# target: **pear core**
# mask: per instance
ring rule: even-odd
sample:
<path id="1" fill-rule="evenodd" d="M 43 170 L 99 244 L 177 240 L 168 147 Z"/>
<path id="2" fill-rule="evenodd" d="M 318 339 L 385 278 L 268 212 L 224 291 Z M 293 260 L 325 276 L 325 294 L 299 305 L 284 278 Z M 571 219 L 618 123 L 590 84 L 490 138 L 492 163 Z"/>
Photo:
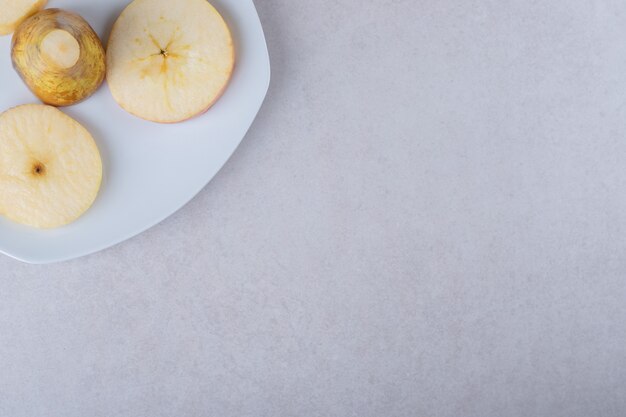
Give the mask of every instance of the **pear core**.
<path id="1" fill-rule="evenodd" d="M 40 46 L 43 57 L 50 64 L 62 69 L 67 69 L 73 67 L 78 61 L 80 57 L 80 46 L 77 40 L 67 31 L 60 29 L 56 29 L 49 32 L 43 39 Z"/>

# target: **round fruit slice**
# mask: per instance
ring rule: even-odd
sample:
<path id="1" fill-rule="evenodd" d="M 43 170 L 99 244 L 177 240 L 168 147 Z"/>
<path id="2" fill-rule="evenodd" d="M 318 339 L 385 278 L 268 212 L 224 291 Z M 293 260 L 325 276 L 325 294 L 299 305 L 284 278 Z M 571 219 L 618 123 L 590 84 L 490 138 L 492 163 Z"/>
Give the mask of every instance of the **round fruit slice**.
<path id="1" fill-rule="evenodd" d="M 0 35 L 6 35 L 12 33 L 22 21 L 42 8 L 46 5 L 47 0 L 0 0 Z"/>
<path id="2" fill-rule="evenodd" d="M 220 14 L 205 0 L 134 0 L 122 13 L 113 27 L 107 50 L 107 80 L 114 98 L 123 109 L 139 117 L 156 122 L 171 123 L 183 121 L 206 111 L 223 93 L 233 72 L 234 62 L 234 50 L 230 31 Z"/>
<path id="3" fill-rule="evenodd" d="M 53 107 L 42 105 L 24 105 L 8 110 L 0 116 L 0 214 L 18 223 L 40 228 L 51 228 L 58 227 L 71 223 L 83 214 L 93 203 L 98 193 L 102 177 L 102 163 L 98 149 L 90 133 L 76 121 Z"/>
<path id="4" fill-rule="evenodd" d="M 23 22 L 15 32 L 12 42 L 12 60 L 15 69 L 33 93 L 45 103 L 57 106 L 66 106 L 74 104 L 92 95 L 103 82 L 105 75 L 105 52 L 99 37 L 82 17 L 74 13 L 58 9 L 48 9 L 37 13 Z"/>

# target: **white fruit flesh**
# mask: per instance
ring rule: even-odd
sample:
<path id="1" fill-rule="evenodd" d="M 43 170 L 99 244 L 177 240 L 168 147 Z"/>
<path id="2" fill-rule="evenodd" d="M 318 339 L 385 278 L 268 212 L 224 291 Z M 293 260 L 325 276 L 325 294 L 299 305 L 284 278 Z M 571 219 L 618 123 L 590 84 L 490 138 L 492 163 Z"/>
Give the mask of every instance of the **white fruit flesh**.
<path id="1" fill-rule="evenodd" d="M 78 61 L 80 57 L 80 46 L 78 42 L 71 34 L 64 30 L 56 29 L 47 34 L 42 41 L 40 47 L 42 55 L 50 64 L 61 69 L 65 69 L 73 67 Z"/>
<path id="2" fill-rule="evenodd" d="M 6 35 L 12 33 L 22 21 L 44 7 L 48 0 L 0 0 L 0 35 Z"/>
<path id="3" fill-rule="evenodd" d="M 234 50 L 230 31 L 220 14 L 205 0 L 135 0 L 123 12 L 114 26 L 107 49 L 107 79 L 113 96 L 122 108 L 139 117 L 156 122 L 171 123 L 186 120 L 205 111 L 219 98 L 226 87 L 233 71 L 234 61 Z"/>
<path id="4" fill-rule="evenodd" d="M 80 217 L 93 203 L 98 193 L 102 177 L 102 163 L 98 149 L 90 133 L 77 122 L 54 107 L 42 105 L 23 105 L 7 111 L 0 116 L 0 214 L 18 223 L 40 228 L 53 228 L 68 224 Z"/>

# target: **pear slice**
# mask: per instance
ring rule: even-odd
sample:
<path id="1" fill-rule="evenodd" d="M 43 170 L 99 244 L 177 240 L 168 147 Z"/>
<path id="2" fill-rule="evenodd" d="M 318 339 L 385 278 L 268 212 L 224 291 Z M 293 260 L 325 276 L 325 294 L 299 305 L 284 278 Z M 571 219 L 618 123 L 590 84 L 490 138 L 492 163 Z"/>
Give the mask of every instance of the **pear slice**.
<path id="1" fill-rule="evenodd" d="M 233 71 L 235 57 L 231 34 L 223 18 L 211 4 L 205 0 L 134 0 L 122 13 L 113 27 L 107 50 L 107 80 L 113 97 L 123 109 L 141 118 L 162 123 L 174 123 L 189 119 L 208 110 L 224 91 Z"/>
<path id="2" fill-rule="evenodd" d="M 68 106 L 84 100 L 93 94 L 103 82 L 105 75 L 105 51 L 98 36 L 87 22 L 79 14 L 59 9 L 45 9 L 28 18 L 16 29 L 12 42 L 12 56 L 13 66 L 32 92 L 45 103 L 56 106 Z"/>
<path id="3" fill-rule="evenodd" d="M 22 21 L 43 8 L 46 4 L 48 0 L 0 0 L 0 35 L 6 35 L 12 33 L 19 25 Z"/>
<path id="4" fill-rule="evenodd" d="M 9 110 L 0 115 L 0 214 L 17 223 L 40 228 L 55 228 L 71 223 L 87 211 L 96 199 L 102 179 L 102 163 L 98 149 L 90 133 L 76 121 L 55 108 L 44 105 L 23 105 Z"/>

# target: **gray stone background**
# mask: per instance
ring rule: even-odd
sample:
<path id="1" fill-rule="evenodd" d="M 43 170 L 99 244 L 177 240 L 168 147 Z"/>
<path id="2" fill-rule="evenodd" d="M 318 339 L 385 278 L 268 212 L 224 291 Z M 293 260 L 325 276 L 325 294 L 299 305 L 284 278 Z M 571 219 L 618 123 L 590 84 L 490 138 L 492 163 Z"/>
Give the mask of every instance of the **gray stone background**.
<path id="1" fill-rule="evenodd" d="M 266 30 L 273 66 L 273 81 L 266 104 L 238 152 L 211 184 L 187 207 L 151 231 L 97 255 L 53 266 L 28 266 L 0 256 L 0 417 L 331 416 L 387 417 L 626 416 L 626 2 L 615 0 L 425 0 L 333 1 L 257 0 L 257 5 Z"/>

